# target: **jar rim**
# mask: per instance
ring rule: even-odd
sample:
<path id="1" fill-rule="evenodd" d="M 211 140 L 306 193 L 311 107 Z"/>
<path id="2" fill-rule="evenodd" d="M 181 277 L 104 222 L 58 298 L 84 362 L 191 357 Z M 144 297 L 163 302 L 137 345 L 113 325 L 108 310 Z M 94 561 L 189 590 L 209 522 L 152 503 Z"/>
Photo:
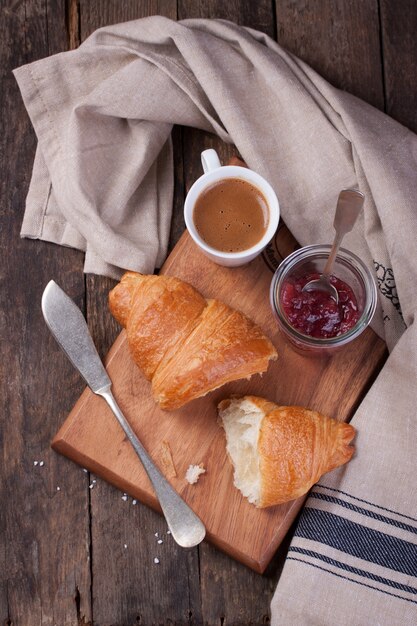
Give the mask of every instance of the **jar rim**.
<path id="1" fill-rule="evenodd" d="M 322 255 L 327 256 L 331 248 L 330 244 L 313 244 L 296 250 L 282 261 L 276 270 L 271 281 L 270 292 L 270 304 L 275 315 L 286 331 L 298 342 L 310 346 L 322 347 L 341 346 L 355 338 L 368 326 L 375 312 L 377 303 L 377 290 L 374 278 L 370 270 L 357 255 L 345 248 L 340 248 L 335 259 L 341 261 L 346 265 L 350 265 L 361 277 L 365 291 L 365 306 L 359 319 L 353 327 L 341 335 L 329 338 L 318 338 L 302 333 L 291 326 L 281 309 L 278 296 L 278 292 L 284 277 L 288 275 L 289 270 L 295 266 L 297 262 Z"/>

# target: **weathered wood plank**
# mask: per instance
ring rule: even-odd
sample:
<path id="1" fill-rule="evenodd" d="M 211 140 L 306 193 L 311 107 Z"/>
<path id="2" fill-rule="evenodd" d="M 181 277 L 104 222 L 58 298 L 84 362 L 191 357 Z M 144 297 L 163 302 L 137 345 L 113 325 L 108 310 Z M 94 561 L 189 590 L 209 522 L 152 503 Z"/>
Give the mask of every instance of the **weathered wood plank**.
<path id="1" fill-rule="evenodd" d="M 7 0 L 2 2 L 0 26 L 0 70 L 1 76 L 10 76 L 11 69 L 47 55 L 62 51 L 66 48 L 67 35 L 66 30 L 66 10 L 64 0 L 57 2 L 50 0 L 43 2 L 36 0 L 26 3 Z"/>
<path id="2" fill-rule="evenodd" d="M 282 559 L 274 559 L 274 563 L 268 568 L 267 573 L 262 576 L 250 570 L 214 548 L 205 542 L 199 547 L 200 553 L 200 573 L 203 617 L 204 623 L 208 625 L 231 624 L 261 624 L 268 623 L 269 617 L 269 606 L 281 566 Z M 216 137 L 200 131 L 192 131 L 184 128 L 184 160 L 185 186 L 187 191 L 195 180 L 202 174 L 200 158 L 201 151 L 212 147 L 216 149 L 222 162 L 227 163 L 235 151 L 233 146 L 224 144 Z"/>
<path id="3" fill-rule="evenodd" d="M 95 30 L 100 27 L 107 25 L 154 15 L 161 15 L 175 20 L 177 16 L 177 9 L 176 0 L 130 0 L 121 2 L 120 0 L 80 0 L 80 13 L 81 41 L 83 41 Z"/>
<path id="4" fill-rule="evenodd" d="M 187 551 L 180 549 L 166 532 L 166 524 L 162 517 L 139 503 L 132 505 L 132 499 L 122 500 L 122 493 L 99 480 L 91 491 L 93 597 L 94 623 L 98 626 L 122 624 L 196 624 L 201 622 L 198 555 L 198 549 Z M 175 0 L 160 0 L 148 2 L 80 2 L 81 41 L 97 28 L 105 25 L 157 14 L 176 19 L 177 9 Z M 99 276 L 87 276 L 87 317 L 90 329 L 103 356 L 119 332 L 107 309 L 107 295 L 114 282 Z M 183 230 L 182 207 L 183 198 L 181 129 L 176 129 L 174 133 L 174 147 L 176 171 L 174 204 L 176 208 L 171 229 L 170 245 L 173 246 Z M 154 557 L 159 558 L 159 564 L 153 562 Z M 159 537 L 164 541 L 161 545 L 157 543 Z"/>
<path id="5" fill-rule="evenodd" d="M 278 41 L 308 62 L 338 87 L 347 89 L 377 106 L 383 107 L 382 75 L 379 52 L 378 9 L 376 1 L 371 3 L 355 2 L 353 7 L 340 2 L 311 3 L 299 1 L 277 0 L 276 7 Z M 285 552 L 284 548 L 269 569 L 267 577 L 250 579 L 252 574 L 235 564 L 229 563 L 227 557 L 219 554 L 207 545 L 201 548 L 201 575 L 204 619 L 209 623 L 218 623 L 222 619 L 238 623 L 259 622 L 268 618 L 270 601 L 274 585 L 278 577 Z M 185 161 L 186 183 L 187 188 L 201 172 L 198 155 L 201 150 L 208 147 L 219 147 L 217 140 L 201 133 L 198 137 L 186 129 L 184 155 L 192 155 L 193 163 Z M 193 17 L 220 17 L 246 24 L 244 12 L 233 13 L 237 5 L 220 8 L 213 2 L 197 10 L 194 4 Z M 220 152 L 224 161 L 230 156 L 231 150 L 222 146 Z M 223 579 L 222 594 L 219 594 L 219 585 L 212 582 Z M 236 589 L 246 589 L 247 593 L 241 594 L 237 602 Z M 255 20 L 248 22 L 252 27 L 263 29 Z M 183 17 L 181 10 L 185 3 L 179 0 L 179 18 Z M 270 36 L 274 31 L 271 19 L 267 31 Z M 230 571 L 233 567 L 233 577 Z"/>
<path id="6" fill-rule="evenodd" d="M 266 575 L 260 576 L 204 542 L 200 547 L 200 569 L 203 616 L 204 624 L 210 625 L 229 624 L 264 624 L 269 622 L 269 607 L 278 574 L 278 567 L 274 561 L 275 567 L 269 569 Z M 244 0 L 227 4 L 218 0 L 198 3 L 191 0 L 178 0 L 178 18 L 216 18 L 227 19 L 262 31 L 274 38 L 275 26 L 271 3 L 265 0 L 255 3 Z M 212 147 L 218 151 L 221 161 L 226 164 L 235 151 L 233 147 L 224 145 L 212 135 L 187 128 L 183 129 L 185 186 L 187 191 L 195 180 L 202 174 L 200 156 L 202 150 Z"/>
<path id="7" fill-rule="evenodd" d="M 178 19 L 202 18 L 211 19 L 223 19 L 232 21 L 240 25 L 250 27 L 256 29 L 265 33 L 272 37 L 275 37 L 275 21 L 273 13 L 273 7 L 274 3 L 266 0 L 262 0 L 255 2 L 248 0 L 235 0 L 232 2 L 225 2 L 222 0 L 202 0 L 198 1 L 192 0 L 178 0 Z"/>
<path id="8" fill-rule="evenodd" d="M 332 84 L 361 98 L 382 110 L 384 103 L 380 50 L 378 4 L 378 0 L 322 0 L 318 3 L 307 0 L 276 0 L 277 39 L 280 44 L 308 63 Z"/>
<path id="9" fill-rule="evenodd" d="M 382 35 L 382 45 L 386 102 L 386 112 L 391 116 L 417 133 L 417 91 L 416 87 L 417 65 L 417 3 L 412 0 L 380 0 L 380 8 Z"/>
<path id="10" fill-rule="evenodd" d="M 44 285 L 53 277 L 83 306 L 84 299 L 84 283 L 82 275 L 82 254 L 45 243 L 20 240 L 19 233 L 32 166 L 36 142 L 15 81 L 10 72 L 12 68 L 65 48 L 67 39 L 65 27 L 65 6 L 63 2 L 51 4 L 36 1 L 29 3 L 3 2 L 0 26 L 0 108 L 2 112 L 0 135 L 1 198 L 0 203 L 2 266 L 0 281 L 0 380 L 3 409 L 1 413 L 3 455 L 1 497 L 3 503 L 0 538 L 2 561 L 0 601 L 0 619 L 2 623 L 24 626 L 56 624 L 74 626 L 90 618 L 89 524 L 86 476 L 79 468 L 51 451 L 50 440 L 82 388 L 81 381 L 55 343 L 41 318 L 40 301 Z"/>
<path id="11" fill-rule="evenodd" d="M 172 136 L 173 140 L 174 177 L 174 201 L 168 249 L 168 253 L 172 250 L 185 230 L 185 224 L 183 211 L 185 195 L 184 180 L 183 144 L 183 128 L 176 126 L 173 130 Z"/>
<path id="12" fill-rule="evenodd" d="M 200 612 L 200 597 L 198 583 L 198 550 L 185 551 L 180 549 L 166 533 L 167 527 L 162 517 L 138 502 L 134 506 L 132 500 L 110 485 L 98 479 L 95 484 L 91 476 L 91 515 L 94 624 L 98 626 L 110 625 L 166 623 L 190 624 L 198 623 Z M 87 280 L 87 316 L 90 330 L 102 356 L 106 354 L 120 330 L 109 313 L 107 303 L 107 294 L 115 282 L 103 277 L 88 275 Z M 159 565 L 153 562 L 154 557 L 160 558 Z M 157 544 L 158 539 L 162 539 L 164 544 Z"/>
<path id="13" fill-rule="evenodd" d="M 49 441 L 82 387 L 80 381 L 46 332 L 37 306 L 44 283 L 54 276 L 82 306 L 84 301 L 81 254 L 37 242 L 19 241 L 18 234 L 34 151 L 35 140 L 9 70 L 27 61 L 64 49 L 69 41 L 72 48 L 79 42 L 78 24 L 80 19 L 83 39 L 98 26 L 155 13 L 176 17 L 175 1 L 67 0 L 67 10 L 63 3 L 34 1 L 23 3 L 3 2 L 0 24 L 0 105 L 3 112 L 0 143 L 1 191 L 1 248 L 6 259 L 1 276 L 1 347 L 0 374 L 7 427 L 0 430 L 5 458 L 1 496 L 9 503 L 0 516 L 0 620 L 11 620 L 15 624 L 76 624 L 82 618 L 90 620 L 87 510 L 89 492 L 81 470 L 48 451 Z M 102 566 L 101 583 L 94 591 L 97 624 L 167 623 L 181 613 L 176 623 L 201 623 L 196 550 L 161 564 L 163 574 L 142 576 L 146 566 L 135 563 L 155 547 L 153 532 L 164 530 L 163 520 L 148 510 L 121 500 L 120 493 L 98 481 L 91 490 L 92 500 L 94 549 L 99 549 L 92 566 L 96 574 Z M 319 4 L 304 1 L 276 0 L 280 42 L 307 61 L 333 83 L 382 108 L 383 103 L 376 0 L 350 2 L 323 0 Z M 241 567 L 208 545 L 201 549 L 204 620 L 208 623 L 259 623 L 266 622 L 272 589 L 278 574 L 279 555 L 269 569 L 272 575 L 263 578 Z M 416 8 L 411 0 L 380 0 L 387 112 L 416 131 L 414 75 L 417 57 L 415 47 Z M 222 17 L 274 34 L 271 3 L 179 0 L 178 17 Z M 100 315 L 111 280 L 87 277 L 89 323 L 103 355 L 117 333 L 113 321 Z M 184 143 L 191 166 L 185 165 L 187 188 L 199 174 L 199 150 L 219 144 L 212 138 L 186 129 Z M 171 248 L 182 231 L 183 173 L 177 168 L 177 186 Z M 172 612 L 172 605 L 186 576 L 190 579 L 181 591 L 191 599 Z M 46 460 L 44 467 L 35 473 L 34 458 Z M 176 165 L 181 155 L 181 137 L 176 139 Z M 72 26 L 70 32 L 65 31 L 65 18 Z M 232 153 L 228 148 L 221 153 L 225 159 Z M 161 607 L 156 606 L 163 594 L 167 595 Z M 54 361 L 54 371 L 50 372 L 48 358 Z M 144 537 L 137 543 L 138 526 Z M 133 552 L 129 536 L 136 540 Z M 184 617 L 183 609 L 195 612 Z M 45 407 L 52 407 L 46 419 Z M 106 540 L 112 548 L 106 553 Z"/>

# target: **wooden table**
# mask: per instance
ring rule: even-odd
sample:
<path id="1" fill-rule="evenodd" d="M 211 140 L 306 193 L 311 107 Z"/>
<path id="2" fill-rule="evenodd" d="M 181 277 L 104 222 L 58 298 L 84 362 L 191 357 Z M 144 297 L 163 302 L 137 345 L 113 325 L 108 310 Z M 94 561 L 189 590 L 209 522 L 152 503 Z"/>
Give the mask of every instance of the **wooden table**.
<path id="1" fill-rule="evenodd" d="M 205 543 L 190 551 L 182 551 L 171 541 L 157 546 L 155 533 L 165 532 L 165 520 L 144 506 L 123 500 L 121 493 L 50 450 L 51 439 L 84 387 L 82 381 L 58 350 L 41 317 L 40 296 L 50 277 L 65 287 L 84 312 L 100 354 L 104 356 L 119 330 L 106 311 L 106 294 L 113 284 L 111 280 L 82 273 L 83 254 L 42 242 L 18 239 L 30 176 L 36 140 L 10 69 L 17 66 L 79 45 L 96 27 L 158 13 L 171 18 L 224 18 L 259 29 L 308 62 L 333 84 L 354 93 L 416 131 L 417 5 L 413 0 L 271 0 L 223 2 L 219 0 L 68 0 L 28 1 L 3 0 L 0 24 L 1 84 L 0 94 L 2 117 L 0 162 L 1 166 L 1 352 L 2 428 L 0 433 L 3 449 L 0 520 L 0 623 L 11 626 L 64 625 L 125 626 L 159 624 L 268 624 L 269 604 L 285 558 L 285 545 L 279 551 L 264 576 L 256 574 Z M 174 129 L 176 175 L 175 206 L 170 245 L 174 245 L 183 230 L 182 205 L 185 192 L 197 175 L 198 154 L 202 148 L 215 146 L 225 159 L 232 153 L 212 136 L 183 127 Z M 155 554 L 160 554 L 159 566 L 149 566 Z M 50 365 L 59 361 L 59 369 Z"/>

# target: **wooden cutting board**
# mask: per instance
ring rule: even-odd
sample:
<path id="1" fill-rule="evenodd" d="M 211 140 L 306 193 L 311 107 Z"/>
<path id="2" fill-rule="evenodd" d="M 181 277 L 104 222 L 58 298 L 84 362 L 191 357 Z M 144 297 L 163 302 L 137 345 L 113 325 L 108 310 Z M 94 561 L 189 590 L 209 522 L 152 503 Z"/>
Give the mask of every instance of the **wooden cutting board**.
<path id="1" fill-rule="evenodd" d="M 169 443 L 177 475 L 169 481 L 202 519 L 207 529 L 207 540 L 259 573 L 264 571 L 303 503 L 304 498 L 265 510 L 258 510 L 247 502 L 233 485 L 232 467 L 226 455 L 224 433 L 217 421 L 216 404 L 231 393 L 261 395 L 282 405 L 298 404 L 317 410 L 340 420 L 348 420 L 386 358 L 385 345 L 370 329 L 332 359 L 302 356 L 289 347 L 279 333 L 269 305 L 269 288 L 274 264 L 295 249 L 296 244 L 285 226 L 281 226 L 273 242 L 263 255 L 244 267 L 226 268 L 216 265 L 203 256 L 186 232 L 182 237 L 164 265 L 161 273 L 174 275 L 191 283 L 206 297 L 220 299 L 243 312 L 256 322 L 272 340 L 278 351 L 279 357 L 262 377 L 258 375 L 249 380 L 232 383 L 173 412 L 160 411 L 151 397 L 150 386 L 131 359 L 124 331 L 118 338 L 107 356 L 106 365 L 113 384 L 114 395 L 135 431 L 155 461 L 161 467 L 161 442 Z M 156 510 L 160 509 L 144 470 L 115 419 L 103 400 L 86 388 L 53 441 L 53 448 Z M 184 478 L 188 465 L 203 463 L 206 471 L 195 485 L 189 485 Z"/>

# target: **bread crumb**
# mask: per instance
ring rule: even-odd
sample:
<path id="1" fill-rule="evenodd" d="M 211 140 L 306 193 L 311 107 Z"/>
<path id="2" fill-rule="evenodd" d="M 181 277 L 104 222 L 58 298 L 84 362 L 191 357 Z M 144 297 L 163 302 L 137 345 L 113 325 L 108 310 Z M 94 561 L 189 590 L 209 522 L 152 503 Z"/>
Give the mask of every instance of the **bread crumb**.
<path id="1" fill-rule="evenodd" d="M 153 559 L 155 564 L 159 564 L 160 562 L 158 558 L 157 557 L 153 557 L 155 558 Z"/>
<path id="2" fill-rule="evenodd" d="M 200 475 L 206 472 L 206 471 L 202 463 L 198 464 L 200 465 L 189 465 L 189 466 L 186 472 L 185 479 L 191 484 L 195 484 L 199 479 Z"/>
<path id="3" fill-rule="evenodd" d="M 177 472 L 173 461 L 172 454 L 168 441 L 162 441 L 160 448 L 160 459 L 164 475 L 168 478 L 173 478 L 177 476 Z"/>

